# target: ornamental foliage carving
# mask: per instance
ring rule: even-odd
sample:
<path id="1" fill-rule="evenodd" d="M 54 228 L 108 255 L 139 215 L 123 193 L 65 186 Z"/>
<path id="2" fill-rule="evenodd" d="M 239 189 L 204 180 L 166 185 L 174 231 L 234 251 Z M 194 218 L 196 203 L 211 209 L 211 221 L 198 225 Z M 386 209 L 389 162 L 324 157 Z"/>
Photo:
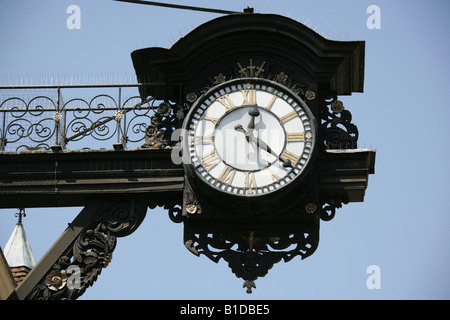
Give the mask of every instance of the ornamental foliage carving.
<path id="1" fill-rule="evenodd" d="M 102 269 L 107 267 L 112 258 L 112 254 L 116 246 L 117 238 L 129 235 L 137 228 L 145 217 L 146 209 L 146 205 L 142 203 L 135 203 L 132 200 L 131 203 L 107 203 L 102 209 L 97 218 L 84 228 L 69 248 L 61 255 L 45 277 L 40 282 L 30 293 L 26 298 L 31 300 L 40 299 L 49 300 L 76 299 L 84 293 L 86 289 L 93 285 L 101 273 Z"/>
<path id="2" fill-rule="evenodd" d="M 172 136 L 174 130 L 180 128 L 184 117 L 184 111 L 176 105 L 173 105 L 168 102 L 162 102 L 158 107 L 156 112 L 150 119 L 150 123 L 145 132 L 145 143 L 141 146 L 144 148 L 160 149 L 173 147 L 177 141 L 173 141 Z"/>

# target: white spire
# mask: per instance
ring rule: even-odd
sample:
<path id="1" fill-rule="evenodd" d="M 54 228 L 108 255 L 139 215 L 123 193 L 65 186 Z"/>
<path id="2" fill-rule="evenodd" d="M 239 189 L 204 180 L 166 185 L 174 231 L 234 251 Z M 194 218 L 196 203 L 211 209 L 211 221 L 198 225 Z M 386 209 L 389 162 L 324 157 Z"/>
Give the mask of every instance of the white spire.
<path id="1" fill-rule="evenodd" d="M 36 264 L 36 262 L 30 246 L 28 241 L 26 235 L 24 228 L 21 222 L 21 214 L 19 217 L 19 221 L 16 225 L 5 247 L 4 251 L 4 255 L 7 261 L 10 268 L 15 267 L 19 267 L 23 266 L 27 267 L 31 270 Z"/>

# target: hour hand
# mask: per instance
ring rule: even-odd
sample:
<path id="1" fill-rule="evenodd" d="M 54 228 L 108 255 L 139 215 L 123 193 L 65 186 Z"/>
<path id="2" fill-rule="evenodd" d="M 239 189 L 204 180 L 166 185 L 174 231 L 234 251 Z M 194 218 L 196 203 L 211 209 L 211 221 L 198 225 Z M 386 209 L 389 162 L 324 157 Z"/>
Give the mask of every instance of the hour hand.
<path id="1" fill-rule="evenodd" d="M 245 130 L 242 126 L 241 124 L 236 124 L 234 129 L 237 131 L 243 132 L 245 134 L 246 131 Z"/>
<path id="2" fill-rule="evenodd" d="M 249 142 L 254 141 L 253 134 L 252 135 L 251 131 L 247 131 L 243 128 L 241 124 L 236 124 L 234 128 L 237 131 L 244 133 L 245 137 L 248 143 Z"/>
<path id="3" fill-rule="evenodd" d="M 255 130 L 255 117 L 259 116 L 260 114 L 259 110 L 256 108 L 251 108 L 248 113 L 251 117 L 251 119 L 247 127 L 247 131 L 248 130 L 251 132 L 254 128 Z"/>

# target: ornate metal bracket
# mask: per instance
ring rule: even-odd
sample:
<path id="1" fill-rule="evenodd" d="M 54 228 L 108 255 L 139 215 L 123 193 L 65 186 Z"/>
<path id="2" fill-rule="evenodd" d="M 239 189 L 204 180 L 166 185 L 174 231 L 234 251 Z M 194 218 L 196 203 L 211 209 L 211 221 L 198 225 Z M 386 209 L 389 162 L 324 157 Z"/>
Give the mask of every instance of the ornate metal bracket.
<path id="1" fill-rule="evenodd" d="M 88 287 L 92 286 L 97 279 L 101 272 L 110 262 L 116 245 L 117 237 L 124 237 L 134 232 L 143 220 L 145 216 L 147 208 L 146 203 L 131 201 L 132 202 L 120 203 L 110 202 L 103 206 L 97 216 L 87 225 L 82 230 L 72 243 L 56 261 L 51 268 L 27 296 L 26 299 L 43 299 L 48 300 L 71 299 L 76 299 L 83 294 Z"/>
<path id="2" fill-rule="evenodd" d="M 252 283 L 259 277 L 265 276 L 275 263 L 279 262 L 283 259 L 286 263 L 298 255 L 303 259 L 313 254 L 318 245 L 319 235 L 319 223 L 310 225 L 300 226 L 289 231 L 274 231 L 270 232 L 261 230 L 257 231 L 252 230 L 245 232 L 205 232 L 197 231 L 185 226 L 185 245 L 189 251 L 198 256 L 203 254 L 216 263 L 221 259 L 225 260 L 228 264 L 232 271 L 236 276 L 245 280 L 247 284 Z M 247 293 L 251 293 L 251 288 L 248 287 Z"/>
<path id="3" fill-rule="evenodd" d="M 324 221 L 329 221 L 333 219 L 335 215 L 336 211 L 336 208 L 341 208 L 342 206 L 342 201 L 336 200 L 331 200 L 323 203 L 320 212 L 320 219 Z"/>
<path id="4" fill-rule="evenodd" d="M 286 263 L 298 255 L 303 259 L 313 254 L 318 247 L 319 237 L 319 219 L 321 212 L 318 206 L 317 192 L 311 192 L 295 210 L 262 217 L 223 215 L 218 213 L 207 203 L 200 203 L 187 184 L 185 189 L 182 214 L 177 222 L 184 221 L 184 240 L 186 248 L 197 256 L 204 255 L 216 263 L 222 259 L 226 261 L 231 270 L 236 276 L 245 280 L 244 286 L 249 294 L 255 286 L 254 281 L 259 277 L 264 277 L 274 265 L 282 260 Z"/>
<path id="5" fill-rule="evenodd" d="M 331 102 L 323 99 L 319 108 L 321 124 L 319 130 L 319 132 L 322 138 L 323 147 L 327 149 L 357 149 L 358 131 L 357 126 L 352 123 L 352 116 L 350 112 L 344 108 L 342 101 L 338 100 L 335 94 Z"/>

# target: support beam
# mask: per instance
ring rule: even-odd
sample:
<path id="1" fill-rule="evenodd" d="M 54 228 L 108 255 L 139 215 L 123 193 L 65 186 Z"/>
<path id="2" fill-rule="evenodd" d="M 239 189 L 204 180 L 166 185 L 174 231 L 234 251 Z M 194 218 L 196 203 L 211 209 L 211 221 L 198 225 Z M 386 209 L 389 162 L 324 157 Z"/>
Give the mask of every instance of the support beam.
<path id="1" fill-rule="evenodd" d="M 16 283 L 7 262 L 4 255 L 1 246 L 0 249 L 0 300 L 6 300 L 14 291 L 17 284 Z"/>
<path id="2" fill-rule="evenodd" d="M 112 149 L 108 150 L 67 150 L 60 152 L 43 151 L 29 152 L 8 152 L 0 153 L 0 208 L 79 206 L 84 206 L 95 200 L 121 200 L 154 198 L 159 195 L 170 197 L 178 195 L 181 197 L 184 184 L 184 171 L 180 165 L 175 165 L 171 159 L 171 149 L 144 149 L 122 150 L 118 151 Z"/>
<path id="3" fill-rule="evenodd" d="M 181 198 L 184 186 L 184 171 L 181 165 L 175 165 L 171 159 L 172 149 L 141 149 L 117 151 L 112 150 L 90 150 L 64 151 L 60 153 L 46 152 L 14 152 L 0 153 L 0 208 L 78 206 L 84 206 L 95 200 L 105 200 L 154 199 L 169 200 L 176 197 Z M 325 199 L 341 199 L 346 202 L 356 202 L 363 201 L 368 182 L 368 176 L 374 172 L 375 149 L 346 149 L 344 150 L 325 150 L 321 155 L 319 172 L 321 197 Z"/>

